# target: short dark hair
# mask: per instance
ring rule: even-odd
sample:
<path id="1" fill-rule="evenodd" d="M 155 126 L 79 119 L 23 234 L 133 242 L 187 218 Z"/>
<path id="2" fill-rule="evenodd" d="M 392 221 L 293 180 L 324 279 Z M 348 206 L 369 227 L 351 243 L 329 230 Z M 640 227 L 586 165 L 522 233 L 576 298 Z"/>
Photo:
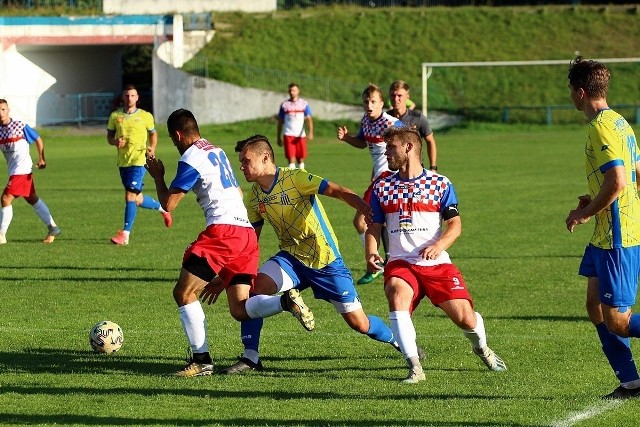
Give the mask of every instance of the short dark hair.
<path id="1" fill-rule="evenodd" d="M 381 89 L 376 85 L 372 83 L 369 83 L 369 84 L 362 93 L 362 100 L 364 101 L 372 96 L 373 93 L 377 93 L 382 101 L 384 102 L 385 98 L 383 93 Z"/>
<path id="2" fill-rule="evenodd" d="M 174 133 L 175 131 L 179 131 L 186 135 L 195 136 L 200 134 L 199 128 L 195 117 L 191 111 L 184 109 L 177 109 L 167 118 L 167 127 L 170 134 Z"/>
<path id="3" fill-rule="evenodd" d="M 422 150 L 421 137 L 418 131 L 414 128 L 407 126 L 391 126 L 384 131 L 383 136 L 385 142 L 392 140 L 399 140 L 403 144 L 412 143 L 416 150 L 419 157 L 423 156 L 422 155 Z"/>
<path id="4" fill-rule="evenodd" d="M 596 99 L 603 99 L 607 97 L 609 83 L 611 76 L 610 72 L 604 64 L 593 60 L 586 60 L 581 56 L 577 56 L 570 64 L 568 75 L 569 83 L 575 90 L 581 88 L 586 92 L 589 97 Z"/>
<path id="5" fill-rule="evenodd" d="M 249 149 L 253 151 L 261 150 L 269 153 L 271 160 L 274 161 L 274 152 L 272 147 L 267 137 L 263 135 L 257 134 L 241 140 L 236 143 L 235 152 L 240 153 L 245 149 Z"/>
<path id="6" fill-rule="evenodd" d="M 124 86 L 123 92 L 125 92 L 131 90 L 136 90 L 137 92 L 137 87 L 133 84 L 128 84 Z"/>
<path id="7" fill-rule="evenodd" d="M 297 87 L 299 88 L 298 84 L 294 83 L 296 82 L 291 82 L 288 86 L 289 90 L 290 89 L 293 87 Z"/>

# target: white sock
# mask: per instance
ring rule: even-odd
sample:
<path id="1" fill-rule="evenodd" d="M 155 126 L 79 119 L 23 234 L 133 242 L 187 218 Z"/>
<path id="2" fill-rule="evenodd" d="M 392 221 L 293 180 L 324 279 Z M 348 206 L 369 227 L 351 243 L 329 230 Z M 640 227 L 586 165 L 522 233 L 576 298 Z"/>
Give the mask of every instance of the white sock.
<path id="1" fill-rule="evenodd" d="M 470 330 L 463 330 L 464 335 L 468 338 L 474 348 L 478 348 L 483 349 L 487 347 L 487 342 L 483 319 L 481 315 L 477 312 L 475 312 L 476 317 L 477 321 L 476 327 Z"/>
<path id="2" fill-rule="evenodd" d="M 295 168 L 295 163 L 290 163 L 289 166 L 289 168 Z"/>
<path id="3" fill-rule="evenodd" d="M 245 304 L 245 308 L 249 317 L 253 319 L 269 317 L 284 311 L 280 303 L 281 295 L 255 295 L 247 300 Z"/>
<path id="4" fill-rule="evenodd" d="M 305 165 L 304 162 L 300 162 L 299 164 L 299 168 L 302 169 L 304 169 Z"/>
<path id="5" fill-rule="evenodd" d="M 190 346 L 194 354 L 208 352 L 208 347 L 206 339 L 206 318 L 200 302 L 196 300 L 196 301 L 178 308 L 182 325 Z"/>
<path id="6" fill-rule="evenodd" d="M 624 388 L 631 389 L 633 389 L 640 388 L 640 380 L 633 380 L 633 381 L 622 383 L 621 384 Z"/>
<path id="7" fill-rule="evenodd" d="M 49 209 L 42 199 L 39 199 L 33 206 L 36 213 L 44 223 L 44 224 L 48 226 L 55 227 L 56 223 L 50 213 Z"/>
<path id="8" fill-rule="evenodd" d="M 409 311 L 391 311 L 389 314 L 390 325 L 395 339 L 399 346 L 405 359 L 418 358 L 418 353 L 416 341 L 416 332 Z"/>
<path id="9" fill-rule="evenodd" d="M 362 243 L 363 247 L 365 247 L 365 233 L 359 233 L 359 237 Z"/>
<path id="10" fill-rule="evenodd" d="M 242 356 L 250 360 L 254 363 L 257 364 L 259 361 L 259 354 L 256 350 L 246 349 L 245 349 Z"/>
<path id="11" fill-rule="evenodd" d="M 11 205 L 2 208 L 0 212 L 0 233 L 2 234 L 6 234 L 13 217 L 13 209 Z"/>

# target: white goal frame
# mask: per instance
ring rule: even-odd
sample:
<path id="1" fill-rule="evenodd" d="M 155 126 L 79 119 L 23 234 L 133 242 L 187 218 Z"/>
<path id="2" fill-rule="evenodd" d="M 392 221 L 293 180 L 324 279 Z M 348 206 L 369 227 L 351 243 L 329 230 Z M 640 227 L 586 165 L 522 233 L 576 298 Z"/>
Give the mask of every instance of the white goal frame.
<path id="1" fill-rule="evenodd" d="M 427 83 L 429 78 L 432 74 L 434 68 L 455 67 L 476 67 L 499 66 L 518 66 L 541 65 L 569 65 L 571 60 L 531 60 L 527 61 L 497 61 L 475 62 L 426 62 L 421 64 L 422 70 L 422 112 L 426 117 L 428 114 L 427 103 L 428 89 Z M 630 58 L 614 58 L 594 59 L 602 63 L 625 63 L 640 62 L 640 57 L 634 57 Z"/>

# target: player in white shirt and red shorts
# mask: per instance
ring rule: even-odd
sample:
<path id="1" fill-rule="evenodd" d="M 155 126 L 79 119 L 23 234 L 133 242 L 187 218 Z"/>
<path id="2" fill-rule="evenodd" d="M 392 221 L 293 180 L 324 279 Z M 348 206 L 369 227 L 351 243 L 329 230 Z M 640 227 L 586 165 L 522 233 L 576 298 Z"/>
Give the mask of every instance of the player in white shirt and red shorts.
<path id="1" fill-rule="evenodd" d="M 284 145 L 285 156 L 289 162 L 289 168 L 295 168 L 297 162 L 300 169 L 306 168 L 304 162 L 307 157 L 307 138 L 313 141 L 313 122 L 310 108 L 308 102 L 304 99 L 299 97 L 299 86 L 295 83 L 290 83 L 288 88 L 290 98 L 281 104 L 278 114 L 277 135 L 277 141 L 278 147 Z M 306 134 L 304 125 L 306 120 L 308 128 L 308 135 Z"/>
<path id="2" fill-rule="evenodd" d="M 461 233 L 461 225 L 456 194 L 452 183 L 445 176 L 424 168 L 421 159 L 422 154 L 421 137 L 417 130 L 407 127 L 392 127 L 385 132 L 386 154 L 390 168 L 398 172 L 374 182 L 371 200 L 373 220 L 366 230 L 366 260 L 370 272 L 379 269 L 378 264 L 382 260 L 378 253 L 378 249 L 383 223 L 387 227 L 389 238 L 389 258 L 384 270 L 385 293 L 389 304 L 390 313 L 389 317 L 393 332 L 409 366 L 409 373 L 404 382 L 413 383 L 425 380 L 416 344 L 416 332 L 411 317 L 423 297 L 428 297 L 433 305 L 439 307 L 462 331 L 472 344 L 473 351 L 491 371 L 506 371 L 506 365 L 487 345 L 487 340 L 482 316 L 474 310 L 474 304 L 459 270 L 451 261 L 446 251 Z M 442 229 L 441 222 L 447 226 Z"/>
<path id="3" fill-rule="evenodd" d="M 46 166 L 43 140 L 37 132 L 27 124 L 10 118 L 8 102 L 4 99 L 0 99 L 0 148 L 7 162 L 9 176 L 9 180 L 2 194 L 1 199 L 2 208 L 0 212 L 0 244 L 7 243 L 6 234 L 13 217 L 12 201 L 17 197 L 23 197 L 32 206 L 39 217 L 47 227 L 48 232 L 42 243 L 51 243 L 62 232 L 56 224 L 46 204 L 37 195 L 33 181 L 32 171 L 33 163 L 29 151 L 29 146 L 35 142 L 38 153 L 37 167 L 43 170 Z"/>

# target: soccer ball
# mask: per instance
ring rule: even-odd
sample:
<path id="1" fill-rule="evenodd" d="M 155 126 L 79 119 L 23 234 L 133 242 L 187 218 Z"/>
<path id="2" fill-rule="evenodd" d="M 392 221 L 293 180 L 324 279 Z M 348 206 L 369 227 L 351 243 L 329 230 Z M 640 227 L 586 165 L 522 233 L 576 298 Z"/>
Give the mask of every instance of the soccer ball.
<path id="1" fill-rule="evenodd" d="M 94 352 L 99 353 L 114 353 L 120 349 L 124 341 L 122 329 L 118 324 L 110 321 L 101 321 L 94 325 L 89 332 L 89 342 Z"/>

